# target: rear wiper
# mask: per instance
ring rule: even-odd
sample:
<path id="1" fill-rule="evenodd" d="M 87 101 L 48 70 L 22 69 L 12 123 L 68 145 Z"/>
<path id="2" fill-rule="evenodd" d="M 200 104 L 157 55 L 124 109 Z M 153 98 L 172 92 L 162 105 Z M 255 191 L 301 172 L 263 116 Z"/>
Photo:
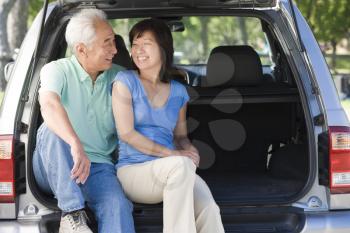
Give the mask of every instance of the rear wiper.
<path id="1" fill-rule="evenodd" d="M 43 9 L 43 13 L 41 21 L 40 29 L 38 37 L 36 42 L 36 46 L 34 51 L 33 60 L 30 71 L 29 76 L 29 80 L 28 84 L 30 84 L 32 80 L 34 75 L 34 71 L 37 64 L 39 51 L 42 38 L 43 31 L 46 17 L 48 5 L 49 0 L 45 0 L 44 3 Z M 27 102 L 29 99 L 29 93 L 30 85 L 27 85 L 27 87 L 21 99 L 23 102 Z"/>
<path id="2" fill-rule="evenodd" d="M 297 38 L 299 46 L 300 52 L 304 52 L 305 51 L 305 47 L 301 39 L 301 37 L 299 29 L 297 22 L 297 21 L 293 5 L 293 0 L 288 0 L 291 10 L 294 26 L 297 34 Z"/>

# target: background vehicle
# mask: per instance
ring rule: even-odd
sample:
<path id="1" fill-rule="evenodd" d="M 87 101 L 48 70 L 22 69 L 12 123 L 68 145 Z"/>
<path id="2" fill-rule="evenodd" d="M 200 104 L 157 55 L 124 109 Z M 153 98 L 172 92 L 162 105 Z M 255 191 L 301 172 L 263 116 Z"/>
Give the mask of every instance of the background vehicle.
<path id="1" fill-rule="evenodd" d="M 35 144 L 36 131 L 42 120 L 38 103 L 39 73 L 42 66 L 50 61 L 69 55 L 64 38 L 65 27 L 71 15 L 82 8 L 95 7 L 105 10 L 116 32 L 127 42 L 127 33 L 133 23 L 144 17 L 157 17 L 165 19 L 173 31 L 176 54 L 176 65 L 180 71 L 175 76 L 187 86 L 191 99 L 188 109 L 188 121 L 189 135 L 201 153 L 201 163 L 198 172 L 208 183 L 221 210 L 226 232 L 350 232 L 350 202 L 350 125 L 340 103 L 330 74 L 318 45 L 304 19 L 296 7 L 292 8 L 288 0 L 221 1 L 141 1 L 97 1 L 62 0 L 49 5 L 40 43 L 37 49 L 35 45 L 41 26 L 39 14 L 24 41 L 12 70 L 0 113 L 0 232 L 57 232 L 60 216 L 55 199 L 39 190 L 35 182 L 31 166 L 31 160 Z M 162 205 L 142 205 L 135 203 L 134 217 L 138 232 L 162 232 Z M 120 47 L 114 62 L 128 67 L 130 58 L 125 47 Z M 117 39 L 117 46 L 122 45 L 121 41 Z"/>

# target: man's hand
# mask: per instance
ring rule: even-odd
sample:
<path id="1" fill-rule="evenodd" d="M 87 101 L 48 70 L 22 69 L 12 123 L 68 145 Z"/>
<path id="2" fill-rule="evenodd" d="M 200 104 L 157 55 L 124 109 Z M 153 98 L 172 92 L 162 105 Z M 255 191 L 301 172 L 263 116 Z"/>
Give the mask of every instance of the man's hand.
<path id="1" fill-rule="evenodd" d="M 76 183 L 79 184 L 79 183 L 84 184 L 86 181 L 89 175 L 90 171 L 90 166 L 91 164 L 89 159 L 85 153 L 85 152 L 81 143 L 79 142 L 78 142 L 71 145 L 71 152 L 73 159 L 74 164 L 72 169 L 71 172 L 71 177 L 72 179 L 76 179 Z"/>
<path id="2" fill-rule="evenodd" d="M 49 91 L 45 91 L 40 93 L 39 98 L 41 108 L 41 112 L 45 122 L 50 130 L 51 130 L 60 137 L 64 141 L 71 146 L 71 153 L 73 160 L 74 164 L 71 173 L 71 178 L 76 179 L 76 183 L 80 183 L 84 184 L 87 179 L 89 175 L 90 169 L 90 162 L 84 151 L 83 147 L 76 134 L 70 122 L 67 114 L 61 102 L 59 95 L 53 92 Z"/>

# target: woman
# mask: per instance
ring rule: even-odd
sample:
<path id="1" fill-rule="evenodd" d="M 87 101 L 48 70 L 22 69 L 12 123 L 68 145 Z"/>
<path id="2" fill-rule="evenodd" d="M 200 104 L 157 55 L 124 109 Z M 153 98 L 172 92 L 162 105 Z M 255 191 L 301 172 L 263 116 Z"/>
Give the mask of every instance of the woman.
<path id="1" fill-rule="evenodd" d="M 219 210 L 206 183 L 194 172 L 199 163 L 199 157 L 197 149 L 193 146 L 187 137 L 186 118 L 186 104 L 189 98 L 184 86 L 171 79 L 171 74 L 173 58 L 173 40 L 169 28 L 163 21 L 155 19 L 146 19 L 134 25 L 129 34 L 129 38 L 131 45 L 131 55 L 136 71 L 123 71 L 118 73 L 114 81 L 112 94 L 113 110 L 119 137 L 119 161 L 117 165 L 117 174 L 127 196 L 134 202 L 151 204 L 163 202 L 163 232 L 180 233 L 192 233 L 196 232 L 217 233 L 224 232 Z"/>

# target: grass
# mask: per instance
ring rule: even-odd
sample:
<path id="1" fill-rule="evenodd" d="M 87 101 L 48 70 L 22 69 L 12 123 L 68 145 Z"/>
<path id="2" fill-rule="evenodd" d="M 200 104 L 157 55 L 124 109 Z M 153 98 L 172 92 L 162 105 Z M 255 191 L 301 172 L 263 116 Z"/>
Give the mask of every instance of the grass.
<path id="1" fill-rule="evenodd" d="M 337 55 L 336 60 L 336 65 L 335 70 L 332 68 L 331 63 L 331 57 L 330 55 L 326 55 L 326 60 L 329 66 L 332 70 L 337 72 L 338 73 L 350 73 L 350 56 L 348 55 Z"/>
<path id="2" fill-rule="evenodd" d="M 347 100 L 344 100 L 341 102 L 343 107 L 349 109 L 350 111 L 350 99 L 345 99 Z"/>
<path id="3" fill-rule="evenodd" d="M 341 103 L 344 109 L 348 111 L 350 111 L 350 99 L 345 99 L 347 100 L 342 100 Z"/>
<path id="4" fill-rule="evenodd" d="M 347 113 L 348 119 L 350 119 L 350 99 L 345 99 L 347 100 L 342 100 L 341 103 L 346 113 Z"/>

